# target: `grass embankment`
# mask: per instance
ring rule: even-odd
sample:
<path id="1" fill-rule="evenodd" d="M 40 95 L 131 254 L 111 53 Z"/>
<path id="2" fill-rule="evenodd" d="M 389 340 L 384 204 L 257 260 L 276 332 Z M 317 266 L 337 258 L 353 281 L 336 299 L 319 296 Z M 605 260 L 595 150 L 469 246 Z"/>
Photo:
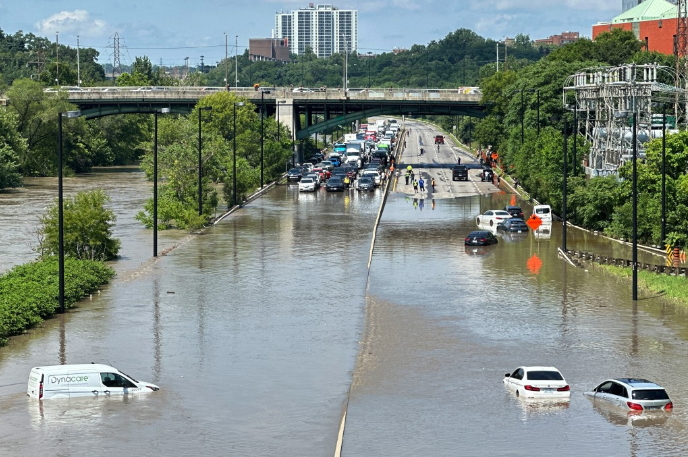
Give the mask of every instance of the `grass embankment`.
<path id="1" fill-rule="evenodd" d="M 661 295 L 674 300 L 684 305 L 688 306 L 688 279 L 681 276 L 672 276 L 664 274 L 659 274 L 642 270 L 638 270 L 638 287 Z M 632 268 L 595 264 L 595 267 L 603 270 L 616 277 L 623 278 L 632 278 Z"/>
<path id="2" fill-rule="evenodd" d="M 9 336 L 20 334 L 26 330 L 39 324 L 45 319 L 55 314 L 59 309 L 59 283 L 57 258 L 18 266 L 0 277 L 0 346 L 6 345 Z M 107 283 L 115 274 L 114 270 L 101 262 L 71 259 L 65 259 L 65 286 L 64 297 L 65 307 L 69 308 L 86 295 L 96 290 L 102 285 Z"/>

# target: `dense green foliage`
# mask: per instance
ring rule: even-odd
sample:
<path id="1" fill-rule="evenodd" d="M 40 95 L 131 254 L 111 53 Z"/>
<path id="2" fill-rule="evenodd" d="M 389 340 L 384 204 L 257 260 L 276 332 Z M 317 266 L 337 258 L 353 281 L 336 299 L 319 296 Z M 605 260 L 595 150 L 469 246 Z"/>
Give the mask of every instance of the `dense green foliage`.
<path id="1" fill-rule="evenodd" d="M 584 68 L 595 66 L 656 62 L 673 68 L 673 57 L 642 51 L 642 43 L 630 32 L 615 29 L 598 37 L 594 42 L 584 39 L 557 49 L 541 60 L 516 70 L 500 71 L 481 80 L 480 85 L 488 110 L 485 119 L 455 118 L 436 119 L 448 131 L 456 125 L 456 134 L 465 142 L 471 141 L 485 147 L 489 145 L 499 153 L 500 163 L 506 172 L 517 178 L 533 198 L 552 205 L 556 213 L 561 213 L 563 200 L 563 144 L 564 116 L 568 117 L 568 187 L 567 216 L 571 222 L 589 229 L 602 231 L 609 236 L 630 239 L 632 228 L 631 188 L 631 163 L 620 168 L 618 177 L 585 179 L 581 166 L 582 160 L 587 157 L 589 146 L 581 135 L 576 137 L 577 157 L 573 158 L 573 116 L 563 108 L 562 91 L 567 77 Z M 647 160 L 638 164 L 638 237 L 643 244 L 661 245 L 668 241 L 675 245 L 685 246 L 688 239 L 688 185 L 685 175 L 688 165 L 685 153 L 688 134 L 684 132 L 667 138 L 667 235 L 667 240 L 661 240 L 661 139 L 647 144 Z"/>
<path id="2" fill-rule="evenodd" d="M 112 211 L 104 207 L 110 198 L 100 189 L 95 190 L 78 192 L 73 198 L 64 198 L 63 207 L 63 232 L 65 257 L 72 257 L 84 260 L 110 260 L 116 258 L 120 247 L 120 241 L 112 237 L 112 230 L 116 217 Z M 56 201 L 40 219 L 40 223 L 37 233 L 38 243 L 35 249 L 41 258 L 58 254 L 59 247 L 58 230 L 58 205 Z"/>
<path id="3" fill-rule="evenodd" d="M 467 29 L 459 29 L 438 41 L 432 41 L 426 45 L 415 44 L 408 50 L 378 54 L 359 54 L 353 51 L 348 58 L 348 86 L 353 88 L 374 87 L 455 88 L 461 86 L 475 86 L 484 74 L 493 74 L 496 69 L 496 41 L 486 39 Z M 310 51 L 301 56 L 292 56 L 292 61 L 288 63 L 262 61 L 250 62 L 247 54 L 238 57 L 239 86 L 246 87 L 257 83 L 265 86 L 342 87 L 346 56 L 337 53 L 328 58 L 319 59 Z M 550 51 L 546 47 L 534 48 L 528 36 L 518 35 L 514 45 L 508 48 L 508 68 L 517 68 L 541 58 Z M 235 82 L 235 63 L 231 57 L 226 67 L 224 60 L 206 74 L 202 84 L 214 86 L 224 86 L 225 75 L 228 74 L 228 81 Z M 505 52 L 502 44 L 500 53 Z"/>
<path id="4" fill-rule="evenodd" d="M 159 185 L 158 210 L 159 228 L 174 228 L 195 229 L 204 225 L 218 204 L 216 184 L 222 182 L 225 201 L 232 203 L 234 162 L 236 156 L 237 186 L 236 202 L 241 202 L 246 195 L 260 186 L 261 153 L 260 148 L 260 116 L 250 101 L 239 99 L 233 92 L 220 92 L 202 99 L 197 107 L 210 109 L 201 111 L 202 149 L 201 155 L 202 177 L 203 216 L 198 216 L 198 137 L 199 115 L 198 108 L 188 116 L 173 117 L 159 115 L 158 142 L 158 175 L 164 178 Z M 274 181 L 283 173 L 286 161 L 291 157 L 291 143 L 289 131 L 280 124 L 280 142 L 276 141 L 278 125 L 274 118 L 264 118 L 264 183 Z M 147 152 L 142 165 L 149 179 L 153 174 L 153 161 L 152 146 L 149 141 L 144 147 Z M 152 226 L 153 200 L 148 200 L 145 210 L 136 216 L 148 227 Z M 234 105 L 243 101 L 243 107 Z M 236 151 L 232 150 L 236 143 Z"/>
<path id="5" fill-rule="evenodd" d="M 59 308 L 58 262 L 54 256 L 45 260 L 18 266 L 0 277 L 0 345 L 6 344 L 8 337 L 22 332 L 39 324 L 45 319 L 53 315 Z M 110 280 L 115 274 L 111 268 L 99 262 L 67 258 L 65 262 L 65 307 L 71 307 L 79 300 Z"/>
<path id="6" fill-rule="evenodd" d="M 18 79 L 33 79 L 49 86 L 55 85 L 55 81 L 59 74 L 59 85 L 64 86 L 77 85 L 77 49 L 60 43 L 59 47 L 46 38 L 36 36 L 30 33 L 26 34 L 20 31 L 10 36 L 0 29 L 0 86 L 9 84 Z M 101 65 L 97 63 L 99 54 L 94 48 L 79 48 L 79 55 L 80 76 L 83 85 L 94 85 L 104 82 L 105 74 Z"/>

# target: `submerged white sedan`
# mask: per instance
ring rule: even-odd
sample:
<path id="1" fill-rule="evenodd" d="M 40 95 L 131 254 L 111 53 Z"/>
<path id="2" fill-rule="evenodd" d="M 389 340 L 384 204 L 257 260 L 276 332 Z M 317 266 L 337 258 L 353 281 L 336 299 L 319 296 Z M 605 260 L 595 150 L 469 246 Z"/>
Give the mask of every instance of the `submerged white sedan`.
<path id="1" fill-rule="evenodd" d="M 477 225 L 488 225 L 491 227 L 496 225 L 508 219 L 512 218 L 511 214 L 504 210 L 489 210 L 481 215 L 477 216 L 476 221 Z"/>
<path id="2" fill-rule="evenodd" d="M 519 397 L 527 399 L 570 399 L 570 388 L 561 373 L 555 367 L 533 366 L 527 367 L 523 367 L 519 367 L 511 373 L 506 373 L 503 381 L 505 385 Z"/>

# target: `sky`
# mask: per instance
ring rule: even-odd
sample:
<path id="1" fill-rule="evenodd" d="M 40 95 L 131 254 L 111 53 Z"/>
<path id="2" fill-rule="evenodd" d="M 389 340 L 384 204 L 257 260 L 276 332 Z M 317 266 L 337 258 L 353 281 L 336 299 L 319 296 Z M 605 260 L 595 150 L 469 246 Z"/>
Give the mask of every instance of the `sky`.
<path id="1" fill-rule="evenodd" d="M 113 62 L 113 36 L 117 33 L 120 38 L 120 62 L 128 65 L 138 56 L 147 56 L 155 65 L 182 65 L 188 56 L 190 66 L 199 65 L 203 55 L 205 65 L 213 65 L 225 57 L 225 33 L 228 37 L 229 56 L 233 55 L 236 47 L 241 55 L 248 46 L 249 38 L 266 38 L 271 36 L 275 21 L 275 12 L 306 8 L 310 2 L 303 0 L 119 0 L 115 1 L 61 0 L 0 0 L 0 27 L 7 35 L 22 31 L 55 40 L 58 31 L 60 44 L 76 47 L 78 35 L 80 47 L 92 47 L 100 52 L 99 63 Z M 591 37 L 593 24 L 610 20 L 621 12 L 621 0 L 341 0 L 317 4 L 331 4 L 341 9 L 356 9 L 359 13 L 359 52 L 376 54 L 440 40 L 457 29 L 467 28 L 484 37 L 499 40 L 519 34 L 529 35 L 532 40 L 543 38 L 566 31 L 578 31 L 582 37 Z"/>

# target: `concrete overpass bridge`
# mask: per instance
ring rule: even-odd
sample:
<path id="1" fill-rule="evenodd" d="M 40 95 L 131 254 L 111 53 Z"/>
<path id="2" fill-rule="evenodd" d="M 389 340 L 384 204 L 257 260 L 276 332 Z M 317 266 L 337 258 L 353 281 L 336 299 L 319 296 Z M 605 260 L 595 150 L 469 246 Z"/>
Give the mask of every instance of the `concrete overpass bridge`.
<path id="1" fill-rule="evenodd" d="M 314 89 L 298 89 L 269 87 L 258 90 L 251 88 L 228 88 L 240 97 L 248 99 L 259 107 L 263 106 L 267 116 L 276 115 L 277 121 L 290 128 L 296 141 L 320 132 L 329 132 L 340 126 L 346 126 L 359 119 L 377 116 L 412 115 L 464 115 L 483 118 L 485 106 L 481 102 L 482 95 L 478 88 L 438 89 L 380 88 L 343 90 L 326 88 Z M 201 98 L 227 89 L 220 87 L 111 87 L 77 88 L 65 88 L 69 101 L 80 108 L 84 117 L 93 118 L 126 113 L 148 113 L 163 108 L 169 108 L 174 113 L 189 113 Z"/>

